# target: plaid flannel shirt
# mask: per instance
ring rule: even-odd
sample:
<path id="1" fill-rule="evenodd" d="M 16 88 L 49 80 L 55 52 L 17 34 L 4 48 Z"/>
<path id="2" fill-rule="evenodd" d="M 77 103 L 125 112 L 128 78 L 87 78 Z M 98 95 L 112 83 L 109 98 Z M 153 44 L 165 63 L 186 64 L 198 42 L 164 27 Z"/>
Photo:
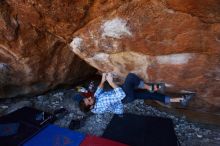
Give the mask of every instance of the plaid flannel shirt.
<path id="1" fill-rule="evenodd" d="M 114 88 L 113 90 L 108 91 L 104 91 L 103 88 L 100 88 L 98 87 L 94 95 L 95 99 L 96 97 L 96 102 L 93 109 L 91 111 L 94 113 L 100 114 L 105 112 L 109 112 L 117 114 L 123 114 L 123 105 L 121 101 L 126 95 L 125 94 L 121 87 Z"/>

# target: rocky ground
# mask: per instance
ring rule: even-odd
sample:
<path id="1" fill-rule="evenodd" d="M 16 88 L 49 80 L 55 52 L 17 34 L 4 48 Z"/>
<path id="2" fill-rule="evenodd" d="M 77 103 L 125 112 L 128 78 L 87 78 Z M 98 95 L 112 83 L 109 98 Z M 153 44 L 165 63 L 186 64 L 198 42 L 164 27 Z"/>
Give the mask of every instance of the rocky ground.
<path id="1" fill-rule="evenodd" d="M 53 113 L 52 112 L 56 109 L 63 107 L 67 109 L 69 113 L 59 120 L 55 121 L 55 124 L 64 127 L 68 127 L 72 119 L 81 120 L 80 128 L 74 130 L 81 132 L 94 135 L 101 136 L 103 133 L 106 127 L 112 118 L 113 114 L 108 113 L 101 115 L 87 114 L 87 115 L 83 113 L 79 110 L 77 102 L 73 100 L 73 96 L 77 93 L 74 89 L 64 89 L 60 90 L 52 91 L 46 94 L 30 98 L 19 98 L 0 100 L 0 115 L 6 114 L 24 106 L 29 106 L 46 111 Z M 185 117 L 181 117 L 164 112 L 162 112 L 153 107 L 144 104 L 144 100 L 137 100 L 133 102 L 125 105 L 125 113 L 131 113 L 141 115 L 162 117 L 171 118 L 173 121 L 175 128 L 176 134 L 182 146 L 220 146 L 220 127 L 213 126 L 196 123 L 188 122 Z"/>

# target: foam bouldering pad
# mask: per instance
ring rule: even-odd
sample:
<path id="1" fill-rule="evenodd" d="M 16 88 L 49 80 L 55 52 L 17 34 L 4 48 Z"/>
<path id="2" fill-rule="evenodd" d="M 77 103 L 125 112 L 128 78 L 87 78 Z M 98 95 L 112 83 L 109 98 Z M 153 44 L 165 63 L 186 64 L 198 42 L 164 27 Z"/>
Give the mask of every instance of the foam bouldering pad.
<path id="1" fill-rule="evenodd" d="M 39 128 L 29 124 L 21 122 L 17 122 L 16 125 L 17 126 L 10 126 L 10 129 L 9 127 L 1 128 L 5 130 L 6 130 L 6 134 L 8 130 L 16 131 L 14 133 L 12 132 L 9 133 L 11 134 L 6 136 L 3 131 L 0 132 L 4 133 L 0 137 L 0 146 L 19 146 L 23 144 L 25 140 L 26 141 L 29 138 L 35 134 L 40 130 Z M 4 137 L 3 135 L 5 135 Z"/>
<path id="2" fill-rule="evenodd" d="M 20 125 L 18 122 L 13 123 L 1 124 L 0 125 L 0 137 L 6 136 L 10 136 L 16 134 L 18 131 L 18 129 Z"/>
<path id="3" fill-rule="evenodd" d="M 133 146 L 147 146 L 145 145 L 154 146 L 177 146 L 178 144 L 178 140 L 175 133 L 173 126 L 172 120 L 171 119 L 156 117 L 146 116 L 142 116 L 130 114 L 125 114 L 121 117 L 115 115 L 107 127 L 103 135 L 103 137 L 109 139 Z"/>
<path id="4" fill-rule="evenodd" d="M 0 136 L 0 146 L 17 146 L 21 145 L 27 140 L 39 132 L 39 131 L 50 123 L 54 121 L 54 116 L 48 113 L 29 107 L 24 107 L 22 108 L 17 110 L 4 116 L 0 117 L 0 131 L 1 129 Z"/>
<path id="5" fill-rule="evenodd" d="M 87 135 L 83 141 L 80 145 L 81 146 L 129 146 L 125 144 L 124 144 L 114 141 L 104 138 L 100 137 L 93 136 Z"/>
<path id="6" fill-rule="evenodd" d="M 84 140 L 85 136 L 84 134 L 77 132 L 64 128 L 59 127 L 54 125 L 48 125 L 47 127 L 42 130 L 36 135 L 30 139 L 30 140 L 25 143 L 24 142 L 24 146 L 79 146 L 82 141 Z"/>
<path id="7" fill-rule="evenodd" d="M 16 121 L 20 121 L 28 123 L 34 125 L 38 127 L 43 127 L 48 124 L 54 121 L 55 119 L 55 117 L 51 114 L 34 108 L 28 107 L 24 107 L 22 108 L 17 110 L 13 112 L 6 116 L 9 117 L 10 117 L 11 120 Z"/>

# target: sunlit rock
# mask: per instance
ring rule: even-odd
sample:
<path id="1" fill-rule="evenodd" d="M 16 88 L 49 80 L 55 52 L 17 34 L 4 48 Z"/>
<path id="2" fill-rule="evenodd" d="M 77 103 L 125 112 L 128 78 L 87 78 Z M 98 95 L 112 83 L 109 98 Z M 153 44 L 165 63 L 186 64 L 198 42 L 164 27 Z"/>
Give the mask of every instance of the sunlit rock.
<path id="1" fill-rule="evenodd" d="M 193 0 L 181 1 L 177 0 L 173 1 L 166 0 L 166 1 L 153 0 L 147 1 L 142 0 L 128 2 L 117 9 L 113 10 L 111 14 L 96 18 L 84 27 L 76 32 L 72 37 L 72 41 L 70 44 L 72 51 L 94 67 L 103 72 L 113 72 L 117 74 L 122 81 L 129 72 L 133 72 L 137 74 L 147 82 L 165 82 L 168 91 L 173 92 L 183 93 L 183 91 L 192 92 L 197 94 L 190 106 L 195 107 L 211 109 L 215 107 L 220 107 L 220 90 L 217 89 L 220 87 L 219 75 L 220 57 L 220 37 L 219 10 L 215 9 L 220 6 L 217 1 L 191 1 Z M 74 45 L 78 37 L 84 42 L 77 46 Z M 191 6 L 185 8 L 182 6 Z"/>

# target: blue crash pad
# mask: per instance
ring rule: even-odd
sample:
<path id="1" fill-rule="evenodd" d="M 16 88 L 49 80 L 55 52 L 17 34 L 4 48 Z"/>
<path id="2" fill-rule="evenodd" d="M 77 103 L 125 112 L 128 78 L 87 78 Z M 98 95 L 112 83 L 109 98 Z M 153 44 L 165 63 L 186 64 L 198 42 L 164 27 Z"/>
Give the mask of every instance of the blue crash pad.
<path id="1" fill-rule="evenodd" d="M 35 136 L 24 144 L 24 146 L 79 146 L 82 141 L 84 140 L 85 136 L 84 134 L 70 130 L 65 128 L 61 128 L 57 126 L 54 125 L 50 125 L 48 126 Z"/>

